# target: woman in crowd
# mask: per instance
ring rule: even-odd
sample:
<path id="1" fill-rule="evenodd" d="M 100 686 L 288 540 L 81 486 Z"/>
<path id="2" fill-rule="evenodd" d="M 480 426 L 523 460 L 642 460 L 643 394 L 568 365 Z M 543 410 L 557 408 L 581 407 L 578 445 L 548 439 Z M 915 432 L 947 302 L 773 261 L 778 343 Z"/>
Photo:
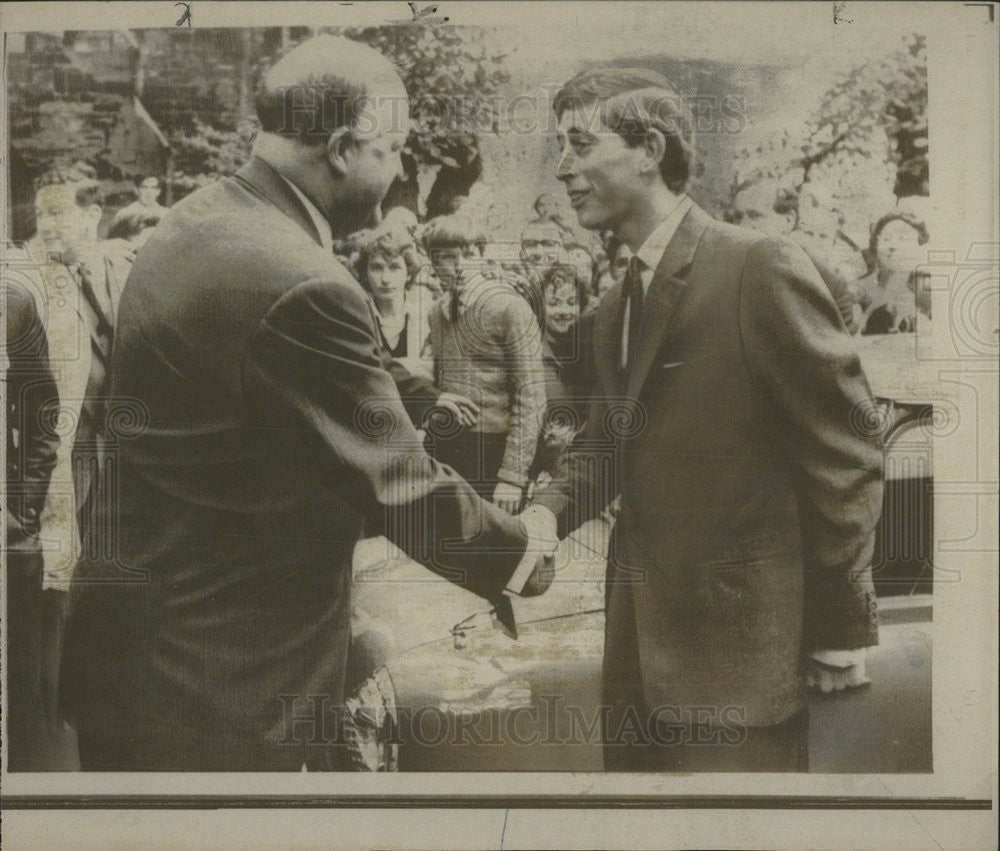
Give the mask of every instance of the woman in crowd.
<path id="1" fill-rule="evenodd" d="M 413 285 L 419 269 L 415 246 L 408 232 L 403 228 L 384 224 L 356 236 L 356 276 L 372 295 L 377 311 L 379 329 L 385 349 L 412 374 L 433 379 L 433 357 L 430 349 L 428 315 L 434 300 L 432 294 L 422 287 Z"/>
<path id="2" fill-rule="evenodd" d="M 541 330 L 529 303 L 517 290 L 504 270 L 476 260 L 484 241 L 463 218 L 441 217 L 428 224 L 423 235 L 425 249 L 446 293 L 433 306 L 429 317 L 436 384 L 444 391 L 465 395 L 479 405 L 480 419 L 473 427 L 429 430 L 435 456 L 458 471 L 482 495 L 513 514 L 521 509 L 545 406 L 541 340 Z"/>
<path id="3" fill-rule="evenodd" d="M 868 335 L 915 331 L 918 312 L 930 319 L 930 294 L 916 268 L 924 253 L 922 248 L 930 239 L 925 223 L 908 213 L 896 211 L 881 217 L 872 228 L 868 255 L 869 273 L 857 282 L 861 333 Z"/>
<path id="4" fill-rule="evenodd" d="M 583 426 L 588 411 L 592 377 L 590 373 L 589 343 L 592 314 L 584 316 L 589 300 L 589 293 L 577 271 L 572 265 L 563 264 L 552 267 L 543 278 L 543 291 L 545 310 L 545 330 L 543 340 L 543 353 L 546 399 L 546 411 L 532 472 L 532 480 L 542 485 L 555 471 L 561 457 Z"/>

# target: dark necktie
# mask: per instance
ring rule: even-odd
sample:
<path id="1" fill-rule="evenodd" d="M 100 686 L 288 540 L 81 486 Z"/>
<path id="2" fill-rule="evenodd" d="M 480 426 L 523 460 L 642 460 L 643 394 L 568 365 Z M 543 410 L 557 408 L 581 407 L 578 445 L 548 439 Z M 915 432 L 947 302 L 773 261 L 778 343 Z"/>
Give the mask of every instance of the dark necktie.
<path id="1" fill-rule="evenodd" d="M 636 256 L 632 256 L 624 279 L 623 292 L 622 324 L 624 325 L 625 305 L 628 304 L 627 354 L 624 372 L 628 374 L 634 364 L 638 351 L 644 293 L 641 271 L 644 263 Z"/>
<path id="2" fill-rule="evenodd" d="M 102 302 L 95 291 L 94 278 L 88 267 L 82 264 L 76 268 L 82 299 L 82 312 L 88 324 L 91 335 L 92 348 L 96 357 L 100 360 L 102 367 L 106 370 L 109 364 L 113 331 L 111 320 L 106 311 L 111 308 L 109 294 L 107 306 Z"/>

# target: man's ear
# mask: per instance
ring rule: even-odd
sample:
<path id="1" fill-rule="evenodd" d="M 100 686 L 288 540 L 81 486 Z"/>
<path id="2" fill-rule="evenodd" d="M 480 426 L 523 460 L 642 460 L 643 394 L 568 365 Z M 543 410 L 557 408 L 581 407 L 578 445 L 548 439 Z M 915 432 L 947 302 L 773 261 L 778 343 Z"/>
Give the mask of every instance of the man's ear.
<path id="1" fill-rule="evenodd" d="M 661 163 L 665 155 L 666 147 L 666 141 L 662 132 L 654 128 L 649 128 L 646 132 L 643 144 L 645 155 L 641 169 L 643 173 L 659 173 Z"/>
<path id="2" fill-rule="evenodd" d="M 86 208 L 85 213 L 89 223 L 96 227 L 102 218 L 103 212 L 102 208 L 98 204 L 93 204 Z"/>
<path id="3" fill-rule="evenodd" d="M 349 152 L 353 145 L 354 141 L 349 128 L 345 126 L 336 129 L 329 137 L 326 146 L 326 156 L 331 167 L 340 175 L 346 175 L 349 170 Z"/>

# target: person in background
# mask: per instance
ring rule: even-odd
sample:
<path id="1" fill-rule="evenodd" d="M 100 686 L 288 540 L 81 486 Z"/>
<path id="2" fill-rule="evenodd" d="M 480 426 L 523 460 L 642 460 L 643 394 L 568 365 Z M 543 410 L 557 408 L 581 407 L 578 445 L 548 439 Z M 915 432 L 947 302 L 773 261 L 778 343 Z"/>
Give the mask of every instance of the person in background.
<path id="1" fill-rule="evenodd" d="M 35 771 L 50 768 L 52 733 L 56 720 L 47 709 L 46 682 L 52 679 L 52 672 L 46 672 L 47 646 L 52 638 L 45 628 L 45 593 L 43 589 L 43 554 L 39 536 L 43 529 L 43 511 L 60 441 L 52 421 L 59 404 L 58 389 L 49 363 L 47 337 L 30 290 L 10 280 L 1 289 L 6 330 L 4 351 L 8 364 L 5 377 L 6 433 L 6 467 L 4 485 L 5 539 L 4 544 L 7 557 L 4 619 L 7 636 L 5 683 L 7 700 L 7 754 L 9 771 Z"/>
<path id="2" fill-rule="evenodd" d="M 596 265 L 595 258 L 587 247 L 577 242 L 568 242 L 565 246 L 566 262 L 576 270 L 577 277 L 584 288 L 590 293 L 594 284 L 596 275 Z"/>
<path id="3" fill-rule="evenodd" d="M 505 270 L 495 267 L 476 268 L 477 247 L 482 240 L 462 218 L 444 216 L 428 224 L 423 235 L 426 252 L 447 294 L 436 302 L 429 316 L 436 383 L 442 390 L 471 398 L 481 409 L 477 425 L 435 436 L 434 454 L 437 459 L 451 466 L 483 495 L 513 514 L 522 504 L 545 407 L 540 327 L 531 306 Z"/>
<path id="4" fill-rule="evenodd" d="M 412 286 L 419 287 L 431 294 L 432 298 L 437 299 L 442 293 L 440 284 L 434 275 L 433 270 L 425 253 L 420 235 L 421 227 L 415 214 L 405 206 L 396 206 L 385 212 L 380 228 L 397 229 L 402 228 L 411 239 L 416 266 L 416 272 L 412 281 Z"/>
<path id="5" fill-rule="evenodd" d="M 531 480 L 541 487 L 552 478 L 563 455 L 585 423 L 593 384 L 588 353 L 592 314 L 586 314 L 589 294 L 576 269 L 567 263 L 551 267 L 543 279 L 543 292 L 545 308 L 545 329 L 543 337 L 543 360 L 545 373 L 546 413 L 531 474 Z"/>
<path id="6" fill-rule="evenodd" d="M 118 229 L 135 229 L 137 223 L 152 221 L 152 225 L 145 225 L 141 227 L 153 227 L 168 212 L 168 208 L 159 203 L 161 189 L 159 179 L 154 176 L 148 176 L 141 181 L 138 188 L 138 199 L 119 210 L 113 218 L 109 231 L 109 237 Z"/>
<path id="7" fill-rule="evenodd" d="M 433 303 L 432 294 L 413 283 L 420 268 L 415 246 L 408 232 L 386 220 L 378 228 L 362 233 L 357 242 L 356 277 L 371 294 L 375 303 L 382 342 L 388 353 L 412 374 L 433 379 L 433 358 L 430 348 L 428 314 Z"/>
<path id="8" fill-rule="evenodd" d="M 554 265 L 567 261 L 563 233 L 553 220 L 545 220 L 527 224 L 522 231 L 520 239 L 519 264 L 507 268 L 518 288 L 531 305 L 541 328 L 544 323 L 544 308 L 542 296 L 542 278 Z"/>
<path id="9" fill-rule="evenodd" d="M 528 224 L 541 224 L 547 222 L 552 222 L 559 228 L 564 241 L 573 239 L 573 228 L 564 219 L 558 199 L 552 193 L 542 193 L 536 200 L 533 207 L 537 217 Z"/>
<path id="10" fill-rule="evenodd" d="M 770 178 L 761 178 L 737 187 L 726 216 L 729 222 L 766 235 L 790 237 L 805 250 L 828 286 L 849 333 L 857 331 L 855 306 L 858 296 L 850 283 L 853 277 L 838 259 L 841 221 L 828 211 L 815 211 L 808 221 L 799 222 L 799 196 L 795 191 Z"/>
<path id="11" fill-rule="evenodd" d="M 42 270 L 46 291 L 46 330 L 59 393 L 63 421 L 76 424 L 74 432 L 64 436 L 45 509 L 45 563 L 46 587 L 66 591 L 87 525 L 93 520 L 96 485 L 106 466 L 109 437 L 107 431 L 108 374 L 120 297 L 134 258 L 133 248 L 123 240 L 98 240 L 98 225 L 102 214 L 95 171 L 80 163 L 70 167 L 57 166 L 39 178 L 35 202 L 36 224 L 49 261 Z"/>
<path id="12" fill-rule="evenodd" d="M 925 254 L 922 248 L 930 239 L 925 223 L 906 212 L 894 211 L 881 217 L 872 228 L 869 246 L 869 272 L 858 281 L 861 334 L 868 335 L 915 331 L 918 314 L 931 317 L 930 292 L 916 267 Z"/>

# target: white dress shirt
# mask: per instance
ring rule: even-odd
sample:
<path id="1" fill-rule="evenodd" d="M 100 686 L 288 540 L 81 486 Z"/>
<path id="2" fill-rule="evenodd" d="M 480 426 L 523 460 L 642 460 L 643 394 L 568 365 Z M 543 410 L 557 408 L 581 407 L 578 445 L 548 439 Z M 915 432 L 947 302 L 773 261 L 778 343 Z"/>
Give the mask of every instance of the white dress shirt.
<path id="1" fill-rule="evenodd" d="M 686 194 L 678 202 L 673 209 L 646 239 L 634 256 L 641 262 L 641 277 L 643 288 L 643 296 L 647 295 L 655 270 L 661 261 L 667 247 L 675 235 L 680 223 L 693 203 Z M 626 301 L 622 332 L 620 365 L 623 370 L 628 362 L 628 350 L 630 306 Z"/>

